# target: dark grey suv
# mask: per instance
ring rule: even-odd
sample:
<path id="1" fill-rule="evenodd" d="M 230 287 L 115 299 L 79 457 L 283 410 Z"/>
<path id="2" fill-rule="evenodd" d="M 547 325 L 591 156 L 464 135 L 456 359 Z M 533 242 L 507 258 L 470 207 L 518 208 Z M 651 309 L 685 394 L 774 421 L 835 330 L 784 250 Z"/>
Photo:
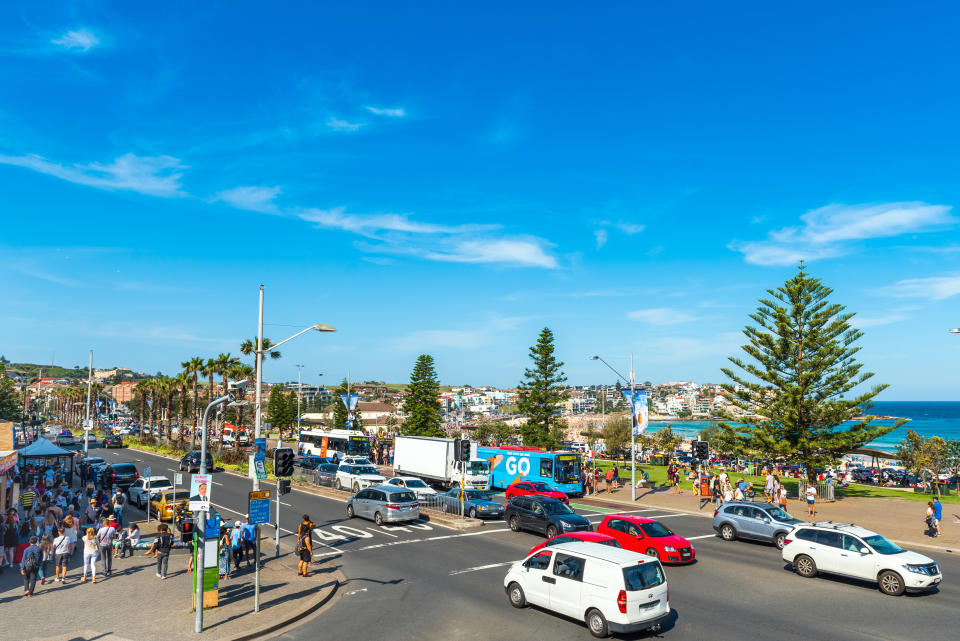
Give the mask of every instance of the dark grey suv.
<path id="1" fill-rule="evenodd" d="M 783 548 L 785 536 L 793 527 L 805 522 L 793 517 L 776 505 L 757 502 L 747 502 L 726 502 L 714 512 L 713 527 L 724 540 L 731 541 L 738 538 L 759 540 L 774 543 L 779 550 Z"/>

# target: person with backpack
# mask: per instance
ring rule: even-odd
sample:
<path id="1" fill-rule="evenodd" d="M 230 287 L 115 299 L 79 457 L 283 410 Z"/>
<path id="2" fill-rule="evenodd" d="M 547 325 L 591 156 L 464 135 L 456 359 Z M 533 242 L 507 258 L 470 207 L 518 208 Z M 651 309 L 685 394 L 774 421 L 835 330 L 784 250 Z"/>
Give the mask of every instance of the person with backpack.
<path id="1" fill-rule="evenodd" d="M 165 579 L 167 574 L 170 550 L 173 548 L 173 537 L 165 523 L 158 526 L 158 533 L 153 545 L 146 553 L 147 556 L 152 552 L 156 552 L 157 566 L 157 571 L 156 575 L 158 578 Z"/>
<path id="2" fill-rule="evenodd" d="M 298 568 L 298 576 L 311 577 L 309 570 L 312 559 L 312 531 L 315 525 L 307 514 L 303 514 L 303 520 L 298 528 L 297 551 L 299 557 Z"/>
<path id="3" fill-rule="evenodd" d="M 123 528 L 123 510 L 126 502 L 126 498 L 120 488 L 118 486 L 113 497 L 113 512 L 116 518 L 119 527 Z"/>
<path id="4" fill-rule="evenodd" d="M 116 536 L 116 528 L 106 519 L 104 519 L 100 528 L 97 532 L 96 537 L 98 542 L 101 562 L 102 562 L 105 576 L 110 576 L 112 572 L 113 542 Z"/>
<path id="5" fill-rule="evenodd" d="M 251 523 L 249 517 L 247 517 L 247 523 L 243 524 L 241 528 L 245 559 L 248 568 L 251 564 L 251 556 L 256 557 L 256 525 Z M 255 561 L 259 564 L 259 558 Z"/>
<path id="6" fill-rule="evenodd" d="M 38 543 L 37 535 L 31 535 L 28 547 L 24 550 L 20 566 L 20 570 L 21 574 L 24 578 L 24 596 L 29 597 L 33 596 L 42 560 L 42 551 Z"/>
<path id="7" fill-rule="evenodd" d="M 242 525 L 240 521 L 236 521 L 233 529 L 230 534 L 230 546 L 232 553 L 234 564 L 234 571 L 239 572 L 241 562 L 243 559 Z"/>

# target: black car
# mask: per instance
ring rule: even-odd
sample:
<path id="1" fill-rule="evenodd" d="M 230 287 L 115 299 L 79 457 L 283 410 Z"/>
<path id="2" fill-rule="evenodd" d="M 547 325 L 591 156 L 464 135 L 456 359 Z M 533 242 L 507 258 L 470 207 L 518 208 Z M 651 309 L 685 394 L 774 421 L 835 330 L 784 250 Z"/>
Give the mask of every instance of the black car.
<path id="1" fill-rule="evenodd" d="M 179 465 L 181 471 L 192 472 L 196 471 L 199 472 L 200 466 L 201 450 L 195 450 L 189 452 L 181 458 Z M 205 468 L 207 472 L 212 472 L 214 468 L 214 462 L 212 456 L 207 452 L 205 463 Z"/>
<path id="2" fill-rule="evenodd" d="M 101 477 L 106 487 L 117 486 L 124 490 L 129 488 L 138 480 L 139 474 L 135 465 L 131 463 L 115 463 L 106 466 L 103 471 Z"/>
<path id="3" fill-rule="evenodd" d="M 509 502 L 504 513 L 504 519 L 513 531 L 529 530 L 544 534 L 549 538 L 562 533 L 592 530 L 591 524 L 586 518 L 575 513 L 568 505 L 557 499 L 547 497 L 525 496 L 516 496 Z"/>
<path id="4" fill-rule="evenodd" d="M 109 448 L 113 447 L 122 448 L 123 444 L 121 437 L 116 435 L 109 435 L 104 437 L 101 444 L 101 448 Z"/>

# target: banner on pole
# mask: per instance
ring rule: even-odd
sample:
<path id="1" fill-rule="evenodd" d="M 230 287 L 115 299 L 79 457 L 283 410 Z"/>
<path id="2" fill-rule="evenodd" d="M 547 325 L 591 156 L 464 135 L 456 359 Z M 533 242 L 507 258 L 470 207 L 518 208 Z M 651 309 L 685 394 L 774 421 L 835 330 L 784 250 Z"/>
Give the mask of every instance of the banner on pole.
<path id="1" fill-rule="evenodd" d="M 359 396 L 358 394 L 341 394 L 340 397 L 344 405 L 350 413 L 351 412 L 356 409 L 357 404 Z"/>
<path id="2" fill-rule="evenodd" d="M 643 433 L 648 427 L 648 403 L 645 388 L 640 388 L 635 390 L 625 389 L 620 390 L 626 400 L 630 403 L 634 418 L 633 425 L 633 435 L 637 436 Z"/>

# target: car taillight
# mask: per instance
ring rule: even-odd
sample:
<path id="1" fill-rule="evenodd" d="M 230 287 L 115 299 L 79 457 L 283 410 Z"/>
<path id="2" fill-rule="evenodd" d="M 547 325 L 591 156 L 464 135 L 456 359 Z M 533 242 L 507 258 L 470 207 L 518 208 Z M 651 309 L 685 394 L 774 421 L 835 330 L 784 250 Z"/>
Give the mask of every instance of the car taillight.
<path id="1" fill-rule="evenodd" d="M 713 515 L 714 519 L 718 514 L 719 512 L 719 508 L 716 508 Z"/>
<path id="2" fill-rule="evenodd" d="M 620 613 L 627 613 L 627 596 L 625 590 L 620 590 L 617 599 L 617 603 Z"/>
<path id="3" fill-rule="evenodd" d="M 784 545 L 787 545 L 793 542 L 791 541 L 793 540 L 785 538 L 783 542 Z"/>
<path id="4" fill-rule="evenodd" d="M 389 503 L 385 506 L 389 509 L 400 509 L 401 506 L 397 504 L 391 504 Z"/>

